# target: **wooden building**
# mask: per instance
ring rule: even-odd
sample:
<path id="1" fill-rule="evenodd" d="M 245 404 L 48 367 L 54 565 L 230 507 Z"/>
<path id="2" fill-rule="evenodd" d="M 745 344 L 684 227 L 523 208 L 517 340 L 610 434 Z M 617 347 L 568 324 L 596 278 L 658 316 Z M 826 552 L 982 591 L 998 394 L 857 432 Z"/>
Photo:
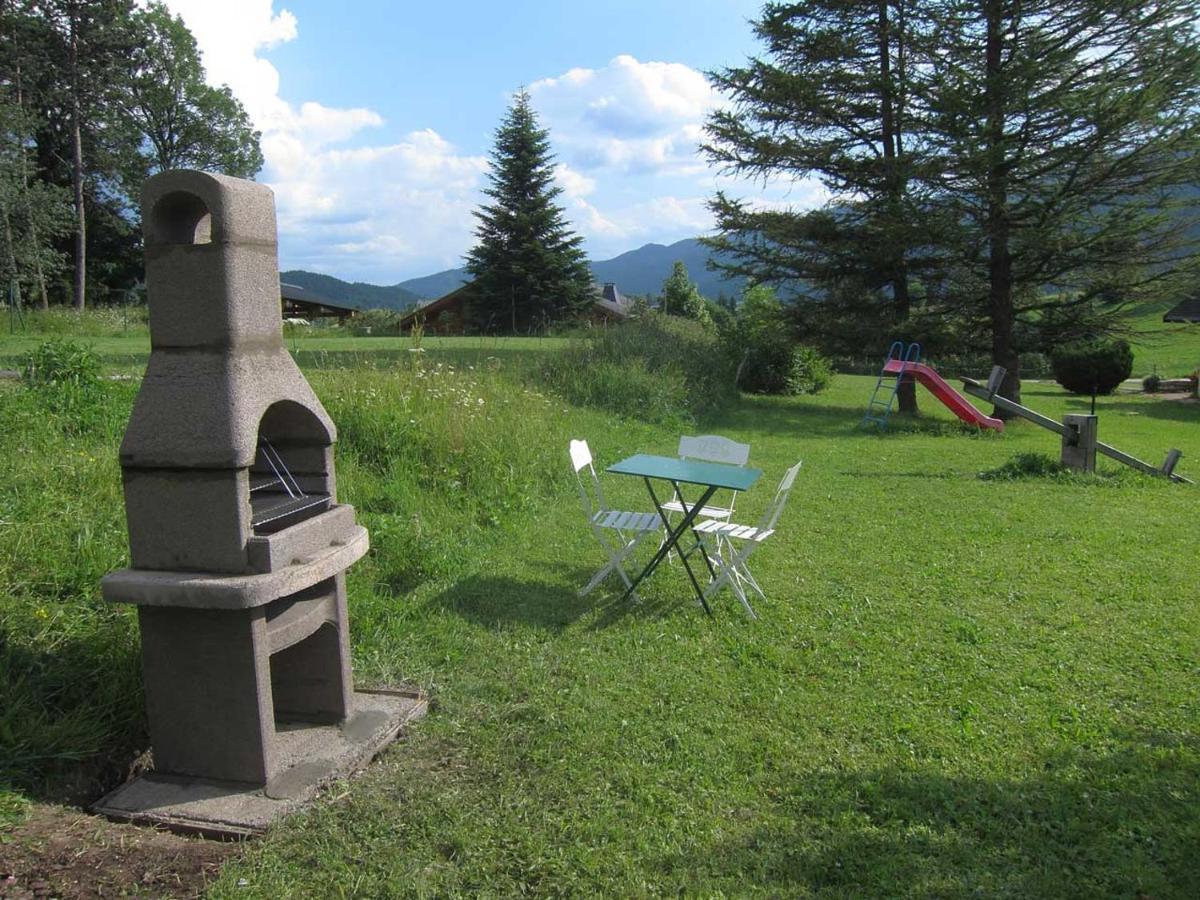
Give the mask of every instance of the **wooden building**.
<path id="1" fill-rule="evenodd" d="M 1200 297 L 1195 297 L 1184 301 L 1171 309 L 1163 317 L 1163 321 L 1169 323 L 1200 324 Z"/>
<path id="2" fill-rule="evenodd" d="M 283 318 L 310 321 L 317 319 L 334 319 L 345 320 L 355 315 L 360 310 L 344 301 L 334 300 L 321 296 L 302 286 L 281 282 L 280 287 Z"/>
<path id="3" fill-rule="evenodd" d="M 426 333 L 441 335 L 461 335 L 467 331 L 467 308 L 474 295 L 474 282 L 469 282 L 447 294 L 409 312 L 401 319 L 400 326 L 402 330 L 410 330 L 418 320 L 422 322 Z M 582 315 L 583 320 L 597 325 L 623 321 L 631 315 L 632 305 L 613 283 L 593 284 L 594 302 Z"/>

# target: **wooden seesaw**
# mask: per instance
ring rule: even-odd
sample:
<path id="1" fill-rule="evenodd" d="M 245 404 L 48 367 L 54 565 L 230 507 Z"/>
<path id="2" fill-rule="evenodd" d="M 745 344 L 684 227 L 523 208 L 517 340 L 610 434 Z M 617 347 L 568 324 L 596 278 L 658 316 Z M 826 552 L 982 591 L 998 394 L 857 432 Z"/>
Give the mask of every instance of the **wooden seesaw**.
<path id="1" fill-rule="evenodd" d="M 1005 367 L 995 366 L 985 384 L 963 377 L 964 392 L 994 404 L 997 407 L 1020 416 L 1062 436 L 1062 464 L 1077 471 L 1094 472 L 1097 452 L 1146 474 L 1166 477 L 1173 481 L 1191 484 L 1191 480 L 1175 473 L 1174 469 L 1183 454 L 1179 449 L 1171 449 L 1161 467 L 1154 466 L 1097 440 L 1098 416 L 1083 414 L 1066 414 L 1062 423 L 997 394 L 1006 372 Z"/>

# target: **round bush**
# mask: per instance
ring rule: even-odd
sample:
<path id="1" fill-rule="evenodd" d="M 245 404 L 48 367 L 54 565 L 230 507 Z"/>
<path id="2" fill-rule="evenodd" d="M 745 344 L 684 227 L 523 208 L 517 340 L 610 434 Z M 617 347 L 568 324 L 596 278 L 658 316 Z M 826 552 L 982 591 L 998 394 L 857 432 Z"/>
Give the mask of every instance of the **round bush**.
<path id="1" fill-rule="evenodd" d="M 1111 394 L 1121 382 L 1129 378 L 1133 367 L 1133 352 L 1125 340 L 1111 341 L 1095 341 L 1061 347 L 1054 351 L 1051 360 L 1055 380 L 1068 391 L 1077 394 L 1090 395 L 1093 390 L 1100 395 Z"/>
<path id="2" fill-rule="evenodd" d="M 1159 390 L 1161 383 L 1161 378 L 1156 374 L 1152 374 L 1143 378 L 1142 383 L 1143 391 L 1147 393 L 1155 393 Z"/>

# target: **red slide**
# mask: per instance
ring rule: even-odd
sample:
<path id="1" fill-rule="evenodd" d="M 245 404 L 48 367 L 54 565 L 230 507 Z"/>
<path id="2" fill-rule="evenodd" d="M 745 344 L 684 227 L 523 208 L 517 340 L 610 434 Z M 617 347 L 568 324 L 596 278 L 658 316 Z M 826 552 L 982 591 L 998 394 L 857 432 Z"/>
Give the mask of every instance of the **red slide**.
<path id="1" fill-rule="evenodd" d="M 961 420 L 979 427 L 1003 431 L 1004 423 L 999 419 L 988 416 L 979 411 L 974 405 L 953 388 L 930 366 L 919 363 L 909 363 L 905 365 L 901 359 L 889 359 L 886 364 L 883 371 L 888 374 L 896 375 L 903 369 L 906 374 L 910 374 L 923 385 Z"/>

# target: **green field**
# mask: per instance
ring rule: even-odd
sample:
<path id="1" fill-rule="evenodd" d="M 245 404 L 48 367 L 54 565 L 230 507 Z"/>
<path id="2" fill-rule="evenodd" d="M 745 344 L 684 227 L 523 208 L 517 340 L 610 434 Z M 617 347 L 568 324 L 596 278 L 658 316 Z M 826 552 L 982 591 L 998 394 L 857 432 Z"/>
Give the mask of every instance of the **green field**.
<path id="1" fill-rule="evenodd" d="M 1162 377 L 1182 377 L 1200 369 L 1200 327 L 1162 323 L 1165 304 L 1145 304 L 1131 309 L 1128 322 L 1135 355 L 1133 377 L 1140 378 L 1155 371 Z M 338 328 L 313 328 L 291 325 L 285 327 L 289 346 L 302 363 L 313 367 L 376 365 L 403 359 L 412 345 L 410 338 L 391 336 L 345 337 Z M 149 353 L 149 336 L 144 325 L 136 320 L 125 326 L 117 310 L 102 317 L 102 324 L 91 323 L 93 333 L 77 338 L 93 346 L 111 368 L 131 371 L 144 363 Z M 438 337 L 426 336 L 421 343 L 426 351 L 453 361 L 472 361 L 492 355 L 512 362 L 527 351 L 555 349 L 567 342 L 562 338 L 516 338 Z M 59 313 L 48 323 L 30 315 L 27 330 L 0 331 L 0 368 L 17 368 L 20 358 L 48 336 L 65 331 L 70 323 Z M 881 360 L 887 348 L 879 347 Z"/>
<path id="2" fill-rule="evenodd" d="M 362 776 L 244 849 L 210 889 L 216 897 L 549 895 L 1194 897 L 1200 894 L 1200 694 L 1200 624 L 1194 487 L 1105 469 L 1096 477 L 979 478 L 1028 452 L 1057 456 L 1057 436 L 1025 423 L 998 435 L 969 433 L 924 394 L 922 419 L 875 435 L 857 427 L 873 378 L 841 376 L 817 398 L 748 398 L 697 429 L 749 442 L 763 481 L 739 500 L 739 520 L 755 519 L 787 465 L 805 461 L 777 535 L 752 560 L 768 596 L 751 622 L 727 592 L 709 619 L 692 601 L 681 567 L 662 568 L 643 588 L 641 606 L 620 604 L 615 580 L 584 600 L 575 591 L 603 561 L 584 523 L 565 451 L 568 438 L 587 437 L 601 466 L 634 452 L 673 453 L 682 426 L 665 428 L 569 405 L 538 385 L 497 346 L 472 349 L 487 365 L 401 357 L 377 367 L 310 368 L 310 377 L 339 427 L 339 490 L 372 532 L 373 551 L 349 576 L 357 683 L 418 683 L 434 697 L 433 713 Z M 23 798 L 89 798 L 118 781 L 144 746 L 135 618 L 98 600 L 98 577 L 126 562 L 116 447 L 136 385 L 112 383 L 96 411 L 49 410 L 13 382 L 0 387 L 0 691 L 0 774 Z M 1171 446 L 1185 451 L 1180 473 L 1200 477 L 1200 404 L 1123 394 L 1099 400 L 1100 438 L 1157 463 Z M 1049 384 L 1026 384 L 1025 402 L 1054 418 L 1087 405 Z M 649 502 L 637 481 L 602 475 L 615 505 L 642 510 Z M 0 835 L 0 854 L 23 841 L 19 825 Z"/>

